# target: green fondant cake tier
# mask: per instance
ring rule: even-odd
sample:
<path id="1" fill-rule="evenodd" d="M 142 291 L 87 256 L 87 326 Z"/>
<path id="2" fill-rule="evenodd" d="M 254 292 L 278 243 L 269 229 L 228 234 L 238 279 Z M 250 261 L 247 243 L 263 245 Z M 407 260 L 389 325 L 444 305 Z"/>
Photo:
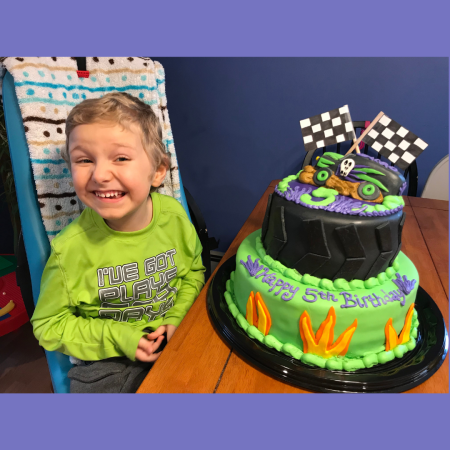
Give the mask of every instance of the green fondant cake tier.
<path id="1" fill-rule="evenodd" d="M 368 280 L 353 280 L 349 283 L 344 280 L 333 281 L 302 275 L 267 256 L 260 240 L 261 229 L 247 237 L 239 247 L 236 257 L 236 268 L 227 284 L 226 300 L 233 316 L 250 337 L 258 340 L 268 346 L 308 364 L 330 369 L 352 371 L 388 362 L 414 348 L 418 325 L 417 314 L 411 307 L 415 300 L 419 283 L 418 273 L 411 261 L 401 251 L 391 267 L 374 279 Z M 344 352 L 331 356 L 321 356 L 305 349 L 300 330 L 300 318 L 305 311 L 309 317 L 312 334 L 319 340 L 319 327 L 329 319 L 331 306 L 334 310 L 335 316 L 333 336 L 327 346 L 332 348 L 340 338 L 350 342 Z M 247 320 L 247 306 L 251 292 L 260 295 L 269 319 L 259 318 L 269 323 L 266 335 Z M 408 341 L 401 343 L 400 338 L 410 306 L 412 315 Z M 394 331 L 391 347 L 386 350 L 386 327 L 391 318 Z M 357 322 L 352 334 L 348 331 L 355 323 L 355 318 Z M 399 336 L 398 344 L 393 345 Z"/>

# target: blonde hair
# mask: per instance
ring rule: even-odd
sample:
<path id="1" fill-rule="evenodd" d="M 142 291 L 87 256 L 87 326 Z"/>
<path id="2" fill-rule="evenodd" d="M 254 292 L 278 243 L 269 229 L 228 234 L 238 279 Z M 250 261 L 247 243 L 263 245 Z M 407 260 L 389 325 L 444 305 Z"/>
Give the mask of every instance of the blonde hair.
<path id="1" fill-rule="evenodd" d="M 107 94 L 100 98 L 96 99 L 88 99 L 75 106 L 71 111 L 66 121 L 66 145 L 62 150 L 61 155 L 70 167 L 69 144 L 70 135 L 76 126 L 104 121 L 116 123 L 124 127 L 131 123 L 137 124 L 141 131 L 142 135 L 142 144 L 152 161 L 155 170 L 164 165 L 168 170 L 170 167 L 170 158 L 162 141 L 162 132 L 160 122 L 150 106 L 144 103 L 138 99 L 126 93 L 113 92 Z"/>

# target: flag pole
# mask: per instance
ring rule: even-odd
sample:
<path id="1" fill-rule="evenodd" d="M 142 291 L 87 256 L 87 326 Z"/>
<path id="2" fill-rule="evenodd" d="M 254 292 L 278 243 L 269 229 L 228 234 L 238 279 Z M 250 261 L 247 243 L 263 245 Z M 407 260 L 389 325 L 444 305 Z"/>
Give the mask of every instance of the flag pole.
<path id="1" fill-rule="evenodd" d="M 354 144 L 352 146 L 348 151 L 346 155 L 350 154 L 354 149 L 358 147 L 358 146 L 361 141 L 366 135 L 375 125 L 381 118 L 384 114 L 381 110 L 380 112 L 370 124 L 357 140 L 354 140 Z"/>
<path id="2" fill-rule="evenodd" d="M 357 144 L 356 147 L 356 153 L 360 154 L 358 153 L 360 153 L 359 145 L 356 141 L 358 140 L 356 138 L 354 139 L 353 140 L 354 145 L 355 143 Z"/>

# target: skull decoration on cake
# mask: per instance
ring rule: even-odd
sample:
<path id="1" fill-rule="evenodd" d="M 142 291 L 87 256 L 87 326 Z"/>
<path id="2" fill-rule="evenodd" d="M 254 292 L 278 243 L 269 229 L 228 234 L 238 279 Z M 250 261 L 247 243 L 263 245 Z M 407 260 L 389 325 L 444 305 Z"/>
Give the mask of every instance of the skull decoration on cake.
<path id="1" fill-rule="evenodd" d="M 354 159 L 349 158 L 345 158 L 341 163 L 340 168 L 340 176 L 345 177 L 349 175 L 350 171 L 354 168 L 355 164 L 355 163 Z"/>

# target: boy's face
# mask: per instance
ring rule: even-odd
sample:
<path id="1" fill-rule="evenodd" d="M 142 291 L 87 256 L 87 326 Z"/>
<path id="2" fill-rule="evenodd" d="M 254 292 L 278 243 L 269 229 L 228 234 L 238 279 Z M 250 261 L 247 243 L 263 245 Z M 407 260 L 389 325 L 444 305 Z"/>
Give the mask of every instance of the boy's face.
<path id="1" fill-rule="evenodd" d="M 159 186 L 165 177 L 166 169 L 162 166 L 156 170 L 153 166 L 147 153 L 143 147 L 139 128 L 131 123 L 127 129 L 119 125 L 103 122 L 77 126 L 71 133 L 69 143 L 69 154 L 74 187 L 79 198 L 84 204 L 97 212 L 111 228 L 121 231 L 136 231 L 143 228 L 149 224 L 152 212 L 149 194 L 151 186 Z"/>

